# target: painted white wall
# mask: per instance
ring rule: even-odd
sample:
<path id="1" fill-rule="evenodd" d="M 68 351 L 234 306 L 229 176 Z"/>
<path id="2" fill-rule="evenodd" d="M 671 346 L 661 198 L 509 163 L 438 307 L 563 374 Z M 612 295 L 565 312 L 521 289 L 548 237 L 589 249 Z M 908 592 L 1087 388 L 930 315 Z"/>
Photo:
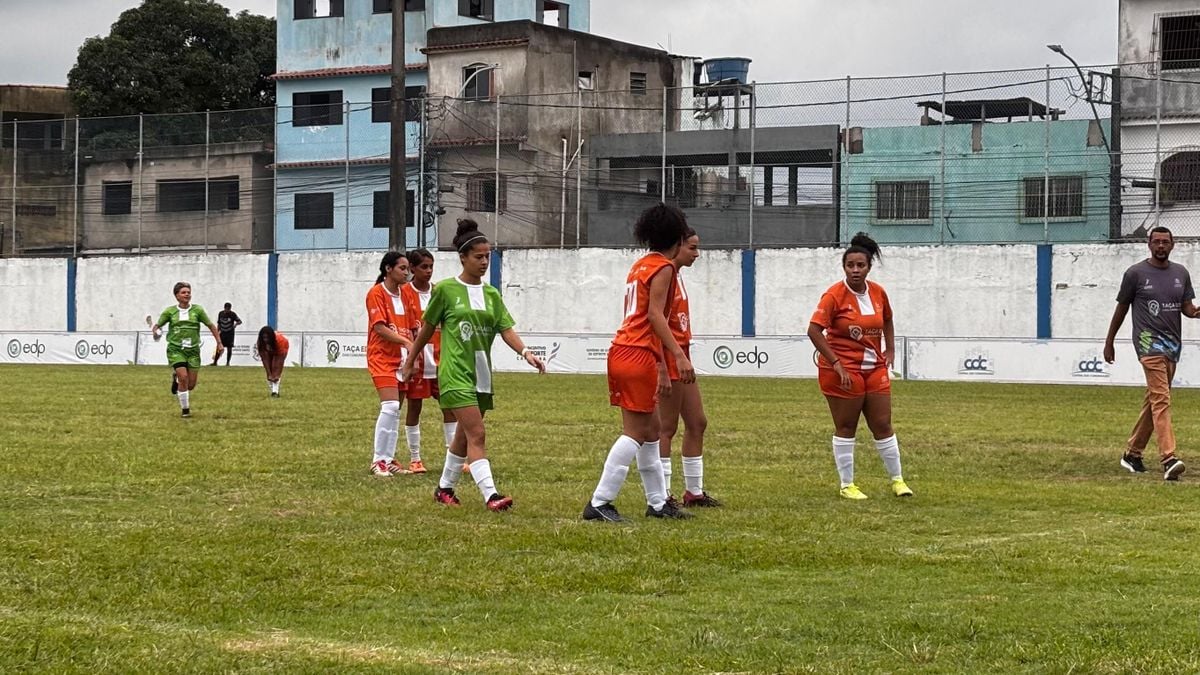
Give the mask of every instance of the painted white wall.
<path id="1" fill-rule="evenodd" d="M 1127 177 L 1153 180 L 1156 175 L 1156 158 L 1166 161 L 1179 152 L 1200 150 L 1200 120 L 1173 119 L 1165 120 L 1157 132 L 1153 121 L 1128 121 L 1122 124 L 1122 174 Z M 1162 204 L 1155 214 L 1155 190 L 1151 188 L 1137 188 L 1125 185 L 1122 197 L 1123 212 L 1122 233 L 1128 235 L 1142 227 L 1145 232 L 1157 224 L 1168 227 L 1179 236 L 1195 236 L 1200 233 L 1200 204 L 1188 203 Z"/>
<path id="2" fill-rule="evenodd" d="M 244 323 L 239 333 L 248 337 L 266 322 L 267 275 L 268 255 L 231 254 L 222 255 L 154 256 L 86 258 L 79 260 L 77 274 L 77 330 L 82 331 L 122 331 L 146 329 L 145 316 L 150 315 L 156 320 L 163 309 L 175 303 L 172 291 L 175 282 L 186 281 L 193 286 L 192 302 L 202 306 L 214 321 L 226 302 L 230 302 Z"/>
<path id="3" fill-rule="evenodd" d="M 0 330 L 11 331 L 63 331 L 67 329 L 66 291 L 67 263 L 65 259 L 24 259 L 10 258 L 0 263 Z"/>

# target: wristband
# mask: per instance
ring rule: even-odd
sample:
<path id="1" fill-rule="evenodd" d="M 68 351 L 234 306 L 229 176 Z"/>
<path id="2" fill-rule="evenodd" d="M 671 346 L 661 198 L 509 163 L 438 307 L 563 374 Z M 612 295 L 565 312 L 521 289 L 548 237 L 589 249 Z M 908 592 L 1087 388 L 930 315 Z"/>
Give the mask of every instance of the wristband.
<path id="1" fill-rule="evenodd" d="M 526 355 L 532 351 L 528 346 L 526 346 L 520 351 L 520 355 L 521 357 L 525 357 Z"/>

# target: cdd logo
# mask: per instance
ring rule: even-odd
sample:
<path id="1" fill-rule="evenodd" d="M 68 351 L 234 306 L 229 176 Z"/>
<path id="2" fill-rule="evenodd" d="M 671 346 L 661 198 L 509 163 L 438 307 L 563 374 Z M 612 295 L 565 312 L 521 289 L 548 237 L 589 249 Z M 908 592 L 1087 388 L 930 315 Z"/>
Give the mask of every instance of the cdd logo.
<path id="1" fill-rule="evenodd" d="M 958 371 L 960 374 L 973 375 L 989 375 L 994 374 L 994 363 L 987 354 L 968 354 L 962 360 Z"/>
<path id="2" fill-rule="evenodd" d="M 1093 354 L 1088 354 L 1081 357 L 1076 363 L 1072 375 L 1076 377 L 1109 377 L 1105 362 Z"/>
<path id="3" fill-rule="evenodd" d="M 750 351 L 736 352 L 723 345 L 716 348 L 713 353 L 714 364 L 721 369 L 728 369 L 735 364 L 744 364 L 753 365 L 760 369 L 767 364 L 770 359 L 769 354 L 756 346 Z"/>
<path id="4" fill-rule="evenodd" d="M 341 353 L 341 348 L 339 342 L 335 340 L 327 340 L 326 349 L 327 347 L 327 359 L 329 363 L 336 363 Z"/>
<path id="5" fill-rule="evenodd" d="M 114 351 L 114 347 L 106 341 L 98 344 L 92 344 L 85 340 L 79 340 L 75 346 L 75 353 L 76 357 L 82 360 L 86 360 L 91 356 L 107 359 L 111 357 Z"/>
<path id="6" fill-rule="evenodd" d="M 7 343 L 6 351 L 10 358 L 18 358 L 23 355 L 31 356 L 39 358 L 46 353 L 46 346 L 37 340 L 31 343 L 24 343 L 19 340 L 14 338 Z"/>

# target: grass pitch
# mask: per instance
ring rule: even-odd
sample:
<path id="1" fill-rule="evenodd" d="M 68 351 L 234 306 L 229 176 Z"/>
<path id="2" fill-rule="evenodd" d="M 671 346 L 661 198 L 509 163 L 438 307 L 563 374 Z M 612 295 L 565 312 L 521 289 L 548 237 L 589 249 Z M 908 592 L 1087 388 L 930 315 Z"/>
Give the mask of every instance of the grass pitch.
<path id="1" fill-rule="evenodd" d="M 1198 391 L 1175 392 L 1176 430 L 1191 470 L 1178 485 L 1122 472 L 1116 462 L 1142 396 L 1136 389 L 899 382 L 894 386 L 895 421 L 913 499 L 893 499 L 865 428 L 859 434 L 858 483 L 872 499 L 854 504 L 837 498 L 828 413 L 813 381 L 706 379 L 701 382 L 708 407 L 707 488 L 727 504 L 684 523 L 642 519 L 641 483 L 633 470 L 617 504 L 633 522 L 617 527 L 578 519 L 620 423 L 600 377 L 499 375 L 496 412 L 489 415 L 489 448 L 499 488 L 517 501 L 510 514 L 487 513 L 469 477 L 460 485 L 462 508 L 439 507 L 430 498 L 442 463 L 439 418 L 432 407 L 423 422 L 428 477 L 371 478 L 367 472 L 377 401 L 365 372 L 292 368 L 285 373 L 282 400 L 270 400 L 260 370 L 204 368 L 190 420 L 180 420 L 166 368 L 5 366 L 0 371 L 0 665 L 4 672 L 858 672 L 1200 672 L 1200 568 Z"/>

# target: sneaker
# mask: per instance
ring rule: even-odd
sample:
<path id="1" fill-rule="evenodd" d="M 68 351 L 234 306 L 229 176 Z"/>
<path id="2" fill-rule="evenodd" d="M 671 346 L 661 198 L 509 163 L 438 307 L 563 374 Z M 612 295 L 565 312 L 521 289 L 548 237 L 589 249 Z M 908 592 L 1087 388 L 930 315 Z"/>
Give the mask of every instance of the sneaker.
<path id="1" fill-rule="evenodd" d="M 408 469 L 408 472 L 412 474 L 424 474 L 428 472 L 426 468 L 421 460 L 415 460 L 410 462 Z"/>
<path id="2" fill-rule="evenodd" d="M 438 487 L 435 490 L 433 495 L 435 502 L 446 505 L 460 505 L 460 501 L 456 496 L 453 488 L 444 488 Z"/>
<path id="3" fill-rule="evenodd" d="M 492 511 L 497 512 L 509 510 L 513 506 L 513 502 L 512 498 L 496 493 L 487 499 L 487 508 Z"/>
<path id="4" fill-rule="evenodd" d="M 389 471 L 388 463 L 382 460 L 380 460 L 373 463 L 370 469 L 370 473 L 376 476 L 383 477 L 389 477 L 393 474 Z"/>
<path id="5" fill-rule="evenodd" d="M 861 492 L 857 486 L 853 484 L 851 484 L 841 488 L 839 493 L 841 497 L 853 500 L 863 500 L 868 499 L 867 495 Z"/>
<path id="6" fill-rule="evenodd" d="M 1185 470 L 1185 466 L 1183 462 L 1177 458 L 1172 457 L 1163 463 L 1164 479 L 1168 481 L 1177 481 Z"/>
<path id="7" fill-rule="evenodd" d="M 178 395 L 178 383 L 176 375 L 173 372 L 172 377 L 172 382 L 170 390 L 172 395 Z"/>
<path id="8" fill-rule="evenodd" d="M 891 487 L 895 496 L 900 497 L 909 497 L 913 496 L 913 492 L 901 477 L 892 480 Z"/>
<path id="9" fill-rule="evenodd" d="M 585 506 L 582 517 L 585 521 L 597 520 L 601 520 L 609 522 L 624 522 L 624 518 L 620 516 L 616 508 L 610 503 L 605 503 L 598 507 L 593 506 L 590 501 Z"/>
<path id="10" fill-rule="evenodd" d="M 1144 465 L 1141 457 L 1136 457 L 1126 452 L 1122 457 L 1120 461 L 1120 466 L 1132 473 L 1145 473 L 1146 469 Z"/>
<path id="11" fill-rule="evenodd" d="M 708 493 L 703 491 L 698 494 L 694 494 L 686 490 L 683 496 L 682 505 L 689 508 L 694 507 L 721 507 L 722 503 L 715 498 L 711 497 Z"/>
<path id="12" fill-rule="evenodd" d="M 270 395 L 271 398 L 280 398 L 280 394 L 276 392 L 272 392 Z"/>
<path id="13" fill-rule="evenodd" d="M 184 418 L 190 418 L 191 416 L 190 412 L 190 408 L 183 408 L 181 411 L 181 417 Z"/>
<path id="14" fill-rule="evenodd" d="M 693 515 L 683 510 L 668 503 L 665 503 L 660 509 L 656 510 L 648 504 L 645 516 L 653 518 L 668 519 L 691 519 Z"/>
<path id="15" fill-rule="evenodd" d="M 386 470 L 392 475 L 406 475 L 412 472 L 393 460 L 386 463 Z"/>

